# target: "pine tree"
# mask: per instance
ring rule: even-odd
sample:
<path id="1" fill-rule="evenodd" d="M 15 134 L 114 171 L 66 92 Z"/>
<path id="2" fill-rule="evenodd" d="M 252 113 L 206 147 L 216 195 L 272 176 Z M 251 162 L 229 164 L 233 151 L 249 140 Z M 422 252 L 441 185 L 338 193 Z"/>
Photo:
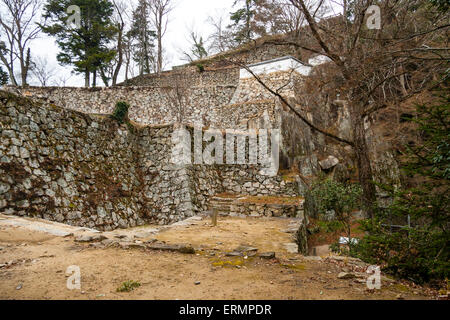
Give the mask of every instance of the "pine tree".
<path id="1" fill-rule="evenodd" d="M 75 73 L 83 73 L 85 76 L 85 85 L 87 88 L 90 84 L 90 75 L 93 74 L 93 86 L 96 86 L 96 80 L 98 71 L 105 67 L 114 57 L 117 52 L 108 48 L 108 45 L 118 31 L 111 21 L 113 10 L 113 4 L 108 0 L 49 0 L 45 6 L 43 15 L 46 24 L 40 26 L 44 32 L 57 38 L 57 43 L 60 49 L 56 59 L 63 65 L 73 65 Z M 77 5 L 81 10 L 81 26 L 74 27 L 66 23 L 70 15 L 66 12 L 67 8 L 72 5 Z"/>
<path id="2" fill-rule="evenodd" d="M 7 84 L 8 80 L 8 75 L 3 69 L 1 65 L 0 68 L 0 86 Z"/>
<path id="3" fill-rule="evenodd" d="M 191 41 L 191 45 L 190 52 L 183 52 L 184 56 L 184 59 L 190 62 L 204 58 L 208 56 L 207 49 L 206 51 L 204 40 L 203 42 L 203 37 L 198 35 L 193 31 L 190 33 Z"/>
<path id="4" fill-rule="evenodd" d="M 127 37 L 132 44 L 132 49 L 135 62 L 137 63 L 139 67 L 140 75 L 147 74 L 154 70 L 153 65 L 155 64 L 154 43 L 156 36 L 155 31 L 151 30 L 149 18 L 149 8 L 146 0 L 140 0 L 138 5 L 133 13 L 131 29 L 127 34 Z"/>
<path id="5" fill-rule="evenodd" d="M 227 27 L 232 30 L 234 36 L 234 40 L 237 45 L 248 42 L 253 38 L 252 21 L 255 14 L 256 4 L 256 0 L 235 0 L 233 7 L 242 2 L 242 6 L 237 10 L 230 13 L 230 19 L 234 22 Z"/>

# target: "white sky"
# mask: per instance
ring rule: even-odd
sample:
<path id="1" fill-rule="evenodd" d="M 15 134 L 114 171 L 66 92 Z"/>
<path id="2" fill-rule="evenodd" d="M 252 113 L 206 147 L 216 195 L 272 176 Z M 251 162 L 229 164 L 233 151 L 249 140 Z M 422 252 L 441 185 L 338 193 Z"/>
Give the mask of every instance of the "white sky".
<path id="1" fill-rule="evenodd" d="M 232 11 L 232 5 L 235 0 L 174 0 L 174 9 L 169 15 L 169 21 L 167 33 L 163 39 L 163 44 L 166 48 L 169 63 L 166 69 L 170 69 L 174 66 L 187 63 L 181 59 L 182 55 L 182 50 L 187 50 L 189 47 L 188 37 L 189 33 L 188 29 L 193 27 L 195 31 L 206 38 L 211 32 L 211 28 L 206 22 L 207 16 L 227 15 Z M 61 67 L 55 58 L 59 50 L 53 38 L 41 34 L 39 38 L 34 41 L 31 46 L 32 56 L 37 56 L 47 58 L 50 68 L 55 68 L 55 76 L 51 84 L 54 85 L 56 81 L 61 85 L 61 79 L 65 78 L 69 78 L 66 82 L 66 86 L 84 86 L 84 80 L 82 76 L 72 75 L 70 66 Z M 35 85 L 40 85 L 30 77 L 30 84 Z M 97 85 L 103 85 L 102 79 L 97 79 Z M 119 82 L 123 80 L 123 75 L 119 78 Z M 135 0 L 129 1 L 135 4 Z"/>

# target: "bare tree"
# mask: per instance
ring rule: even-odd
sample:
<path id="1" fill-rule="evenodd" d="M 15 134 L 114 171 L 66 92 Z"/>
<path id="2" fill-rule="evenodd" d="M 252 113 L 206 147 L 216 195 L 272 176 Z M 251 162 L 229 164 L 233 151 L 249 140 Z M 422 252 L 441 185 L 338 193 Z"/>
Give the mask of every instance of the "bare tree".
<path id="1" fill-rule="evenodd" d="M 41 1 L 37 0 L 0 0 L 0 27 L 8 43 L 3 42 L 2 48 L 0 50 L 0 59 L 7 68 L 9 73 L 12 84 L 17 85 L 14 73 L 14 63 L 17 58 L 20 65 L 21 85 L 26 87 L 28 74 L 31 66 L 31 54 L 29 45 L 32 40 L 35 39 L 40 31 L 40 27 L 35 23 L 41 6 Z"/>
<path id="2" fill-rule="evenodd" d="M 54 77 L 55 73 L 55 68 L 53 67 L 49 67 L 48 58 L 38 57 L 33 59 L 31 63 L 31 71 L 32 73 L 42 86 L 47 86 L 52 78 Z"/>
<path id="3" fill-rule="evenodd" d="M 175 86 L 171 87 L 162 88 L 164 93 L 173 109 L 178 123 L 182 123 L 185 119 L 187 108 L 190 104 L 191 101 L 189 91 L 190 84 L 188 79 L 186 75 L 182 73 L 177 73 L 179 74 L 174 74 L 174 78 Z"/>
<path id="4" fill-rule="evenodd" d="M 215 17 L 211 16 L 208 17 L 207 22 L 209 25 L 213 27 L 213 31 L 207 40 L 210 44 L 208 49 L 210 52 L 219 53 L 229 50 L 233 47 L 233 35 L 231 31 L 226 28 L 226 23 L 224 22 L 225 18 L 221 13 Z"/>
<path id="5" fill-rule="evenodd" d="M 167 31 L 168 19 L 168 15 L 173 9 L 172 0 L 149 0 L 149 7 L 151 14 L 151 20 L 156 30 L 157 40 L 157 67 L 156 69 L 157 73 L 161 73 L 163 66 L 163 52 L 162 39 Z"/>
<path id="6" fill-rule="evenodd" d="M 72 75 L 62 74 L 56 79 L 52 82 L 54 83 L 59 87 L 66 87 L 67 81 L 71 79 L 69 78 L 72 78 Z"/>
<path id="7" fill-rule="evenodd" d="M 117 41 L 117 55 L 116 62 L 112 77 L 112 84 L 113 86 L 117 84 L 117 79 L 123 63 L 124 57 L 124 52 L 126 44 L 124 42 L 124 32 L 126 23 L 125 22 L 125 18 L 128 17 L 127 6 L 126 2 L 118 0 L 113 0 L 113 4 L 115 9 L 115 14 L 113 18 L 114 22 L 116 25 L 118 30 Z"/>

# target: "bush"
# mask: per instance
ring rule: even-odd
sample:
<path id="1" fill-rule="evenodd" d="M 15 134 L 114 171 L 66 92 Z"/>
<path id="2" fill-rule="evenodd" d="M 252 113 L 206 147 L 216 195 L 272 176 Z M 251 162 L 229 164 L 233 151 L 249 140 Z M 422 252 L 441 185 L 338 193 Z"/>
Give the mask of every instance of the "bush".
<path id="1" fill-rule="evenodd" d="M 117 101 L 115 108 L 111 117 L 120 123 L 123 123 L 127 121 L 128 120 L 128 116 L 129 104 L 125 102 L 121 101 L 119 101 L 118 103 Z"/>
<path id="2" fill-rule="evenodd" d="M 319 221 L 317 222 L 319 226 L 320 230 L 326 233 L 332 233 L 341 230 L 345 227 L 341 221 L 337 221 L 335 220 L 333 221 Z"/>
<path id="3" fill-rule="evenodd" d="M 357 184 L 339 182 L 327 177 L 326 179 L 320 179 L 313 184 L 308 194 L 310 203 L 314 203 L 314 208 L 320 217 L 324 218 L 330 211 L 334 211 L 336 216 L 335 221 L 323 222 L 319 222 L 321 229 L 330 232 L 342 230 L 345 230 L 348 238 L 351 238 L 351 216 L 352 211 L 359 208 L 362 191 L 361 187 Z M 350 251 L 354 243 L 349 243 Z"/>
<path id="4" fill-rule="evenodd" d="M 199 63 L 199 64 L 196 65 L 200 73 L 204 72 L 205 68 L 204 69 L 204 65 Z"/>
<path id="5" fill-rule="evenodd" d="M 129 292 L 141 286 L 140 282 L 135 281 L 131 280 L 130 280 L 122 283 L 120 287 L 115 291 L 120 292 Z"/>

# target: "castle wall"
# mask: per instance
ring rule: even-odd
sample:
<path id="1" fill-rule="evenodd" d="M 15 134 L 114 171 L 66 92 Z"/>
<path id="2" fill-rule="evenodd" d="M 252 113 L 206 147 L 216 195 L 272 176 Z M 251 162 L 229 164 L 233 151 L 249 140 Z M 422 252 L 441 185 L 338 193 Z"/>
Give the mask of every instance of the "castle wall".
<path id="1" fill-rule="evenodd" d="M 180 120 L 187 123 L 191 123 L 202 118 L 206 122 L 216 121 L 216 119 L 211 119 L 212 111 L 215 107 L 227 104 L 231 99 L 236 87 L 228 86 L 216 86 L 214 87 L 191 87 L 182 92 L 179 99 L 174 88 L 130 87 L 86 88 L 64 87 L 31 87 L 23 89 L 18 89 L 23 95 L 31 97 L 69 109 L 87 113 L 109 114 L 113 112 L 115 105 L 118 101 L 125 101 L 130 104 L 129 118 L 141 124 L 169 124 Z"/>
<path id="2" fill-rule="evenodd" d="M 296 194 L 296 183 L 286 183 L 281 178 L 261 175 L 258 166 L 238 165 L 207 165 L 203 164 L 179 166 L 171 164 L 173 145 L 172 135 L 174 125 L 145 126 L 137 128 L 119 124 L 107 116 L 87 114 L 16 96 L 0 90 L 0 213 L 37 217 L 69 224 L 107 230 L 151 223 L 165 224 L 181 220 L 208 209 L 209 196 L 224 192 L 238 192 L 251 195 Z"/>
<path id="3" fill-rule="evenodd" d="M 207 68 L 202 71 L 201 72 L 197 66 L 191 66 L 189 65 L 177 70 L 165 71 L 160 74 L 148 74 L 136 77 L 125 81 L 118 86 L 137 86 L 160 87 L 172 87 L 176 85 L 177 81 L 186 81 L 191 87 L 204 87 L 227 86 L 236 86 L 239 79 L 239 71 L 237 67 L 232 65 L 225 67 L 211 68 Z"/>

